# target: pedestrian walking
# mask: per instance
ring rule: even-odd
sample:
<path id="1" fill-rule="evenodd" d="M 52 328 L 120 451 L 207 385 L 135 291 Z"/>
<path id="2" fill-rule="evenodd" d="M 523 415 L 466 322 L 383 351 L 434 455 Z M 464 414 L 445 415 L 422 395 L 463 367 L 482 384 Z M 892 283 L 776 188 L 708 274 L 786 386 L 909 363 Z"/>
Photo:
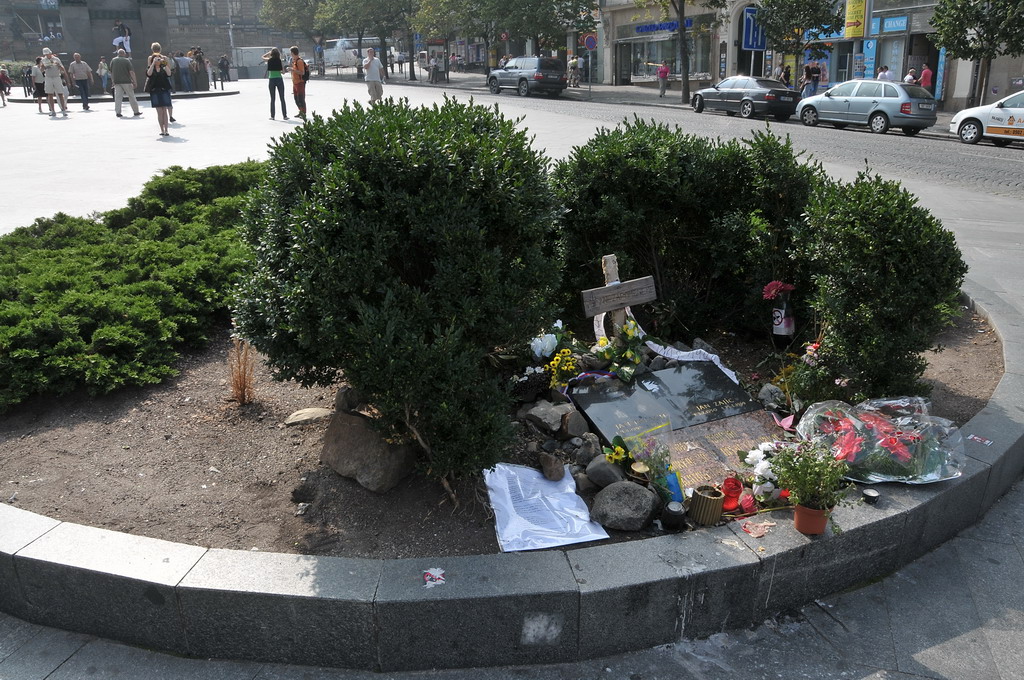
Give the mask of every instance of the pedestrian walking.
<path id="1" fill-rule="evenodd" d="M 878 74 L 876 75 L 876 79 L 883 81 L 890 82 L 893 80 L 891 71 L 887 65 L 882 65 L 879 70 Z"/>
<path id="2" fill-rule="evenodd" d="M 178 76 L 181 81 L 181 90 L 185 92 L 190 92 L 194 91 L 194 87 L 192 77 L 192 59 L 182 51 L 179 51 L 174 59 Z"/>
<path id="3" fill-rule="evenodd" d="M 801 90 L 801 95 L 804 99 L 812 95 L 812 89 L 811 65 L 809 61 L 804 67 L 802 77 L 798 84 Z"/>
<path id="4" fill-rule="evenodd" d="M 218 67 L 222 83 L 226 82 L 230 82 L 230 61 L 225 53 L 221 57 L 218 63 Z"/>
<path id="5" fill-rule="evenodd" d="M 569 61 L 568 86 L 578 88 L 579 86 L 580 80 L 579 57 L 574 55 L 572 59 Z"/>
<path id="6" fill-rule="evenodd" d="M 362 65 L 364 72 L 364 77 L 370 97 L 370 103 L 373 104 L 380 100 L 383 95 L 383 81 L 387 80 L 387 73 L 379 59 L 376 58 L 374 49 L 370 47 L 367 51 L 367 57 L 363 60 Z"/>
<path id="7" fill-rule="evenodd" d="M 918 78 L 917 71 L 915 68 L 910 68 L 906 76 L 904 77 L 903 82 L 909 84 L 919 84 L 920 82 Z"/>
<path id="8" fill-rule="evenodd" d="M 147 89 L 150 94 L 151 106 L 157 111 L 158 123 L 161 136 L 169 136 L 168 125 L 172 104 L 170 74 L 171 76 L 170 58 L 161 53 L 162 49 L 160 43 L 154 42 L 151 46 L 151 53 L 148 59 L 147 69 L 148 83 Z"/>
<path id="9" fill-rule="evenodd" d="M 84 110 L 90 110 L 89 103 L 89 92 L 90 86 L 93 81 L 92 71 L 90 66 L 86 62 L 82 61 L 81 53 L 74 53 L 72 62 L 68 65 L 67 69 L 69 76 L 74 82 L 79 94 L 82 104 Z"/>
<path id="10" fill-rule="evenodd" d="M 284 120 L 288 120 L 286 109 L 286 103 L 284 97 L 284 89 L 282 72 L 284 68 L 280 53 L 276 47 L 261 57 L 267 64 L 267 69 L 268 87 L 270 94 L 270 119 L 275 119 L 275 95 L 280 98 L 282 115 Z"/>
<path id="11" fill-rule="evenodd" d="M 792 88 L 792 82 L 791 67 L 788 65 L 786 65 L 783 71 L 782 76 L 782 81 L 784 85 L 788 88 Z"/>
<path id="12" fill-rule="evenodd" d="M 305 122 L 306 119 L 306 112 L 305 91 L 306 83 L 310 77 L 308 64 L 301 59 L 299 55 L 299 48 L 293 45 L 290 49 L 292 63 L 291 64 L 291 69 L 293 96 L 298 112 L 297 117 Z"/>
<path id="13" fill-rule="evenodd" d="M 101 56 L 95 72 L 101 81 L 102 92 L 105 93 L 109 91 L 109 66 L 106 61 L 105 57 Z"/>
<path id="14" fill-rule="evenodd" d="M 135 72 L 131 60 L 127 58 L 124 48 L 119 48 L 116 55 L 110 63 L 110 75 L 113 85 L 115 112 L 116 117 L 122 117 L 122 99 L 127 98 L 132 109 L 133 115 L 137 117 L 142 115 L 136 98 L 135 91 L 137 84 Z"/>
<path id="15" fill-rule="evenodd" d="M 67 77 L 67 73 L 60 59 L 54 55 L 49 47 L 44 47 L 42 53 L 41 67 L 43 72 L 43 82 L 49 108 L 49 116 L 56 116 L 54 102 L 55 96 L 60 106 L 63 116 L 67 117 L 67 101 L 64 83 L 62 79 Z"/>
<path id="16" fill-rule="evenodd" d="M 659 97 L 664 97 L 666 93 L 668 85 L 668 78 L 670 73 L 670 69 L 667 63 L 667 59 L 663 61 L 656 71 L 659 84 Z"/>
<path id="17" fill-rule="evenodd" d="M 821 74 L 821 69 L 817 61 L 812 61 L 810 69 L 811 91 L 811 97 L 817 93 L 819 87 Z"/>
<path id="18" fill-rule="evenodd" d="M 405 55 L 401 51 L 398 55 L 398 69 L 400 74 L 404 73 Z"/>

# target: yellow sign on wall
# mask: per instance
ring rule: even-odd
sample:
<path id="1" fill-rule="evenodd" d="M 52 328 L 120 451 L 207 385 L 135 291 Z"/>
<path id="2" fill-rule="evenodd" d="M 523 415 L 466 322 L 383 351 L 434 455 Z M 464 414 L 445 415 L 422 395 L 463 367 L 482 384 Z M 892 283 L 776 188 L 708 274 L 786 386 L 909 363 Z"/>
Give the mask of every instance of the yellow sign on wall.
<path id="1" fill-rule="evenodd" d="M 847 0 L 846 7 L 845 38 L 859 38 L 864 37 L 865 33 L 866 11 L 866 0 Z"/>

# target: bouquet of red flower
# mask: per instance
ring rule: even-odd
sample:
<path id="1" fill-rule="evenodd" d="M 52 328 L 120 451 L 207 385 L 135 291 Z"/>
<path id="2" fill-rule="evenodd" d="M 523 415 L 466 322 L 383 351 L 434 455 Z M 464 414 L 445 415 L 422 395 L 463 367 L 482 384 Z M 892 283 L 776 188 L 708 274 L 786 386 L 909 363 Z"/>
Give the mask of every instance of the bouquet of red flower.
<path id="1" fill-rule="evenodd" d="M 869 400 L 853 406 L 837 401 L 820 402 L 809 407 L 797 427 L 798 433 L 805 439 L 822 440 L 829 444 L 836 459 L 846 461 L 850 467 L 848 479 L 868 483 L 897 481 L 914 484 L 929 483 L 959 477 L 964 464 L 964 453 L 962 437 L 952 421 L 928 415 L 928 401 L 917 397 Z"/>

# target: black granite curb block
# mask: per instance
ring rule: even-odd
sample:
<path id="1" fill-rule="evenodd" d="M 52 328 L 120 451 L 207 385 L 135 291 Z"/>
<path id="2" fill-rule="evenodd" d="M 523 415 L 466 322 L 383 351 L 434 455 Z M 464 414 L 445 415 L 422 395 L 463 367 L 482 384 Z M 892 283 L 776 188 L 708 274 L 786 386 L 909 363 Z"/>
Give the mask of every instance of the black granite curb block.
<path id="1" fill-rule="evenodd" d="M 68 523 L 0 504 L 0 610 L 33 622 L 185 655 L 389 671 L 567 662 L 609 655 L 755 624 L 771 615 L 895 571 L 973 524 L 1024 472 L 1024 317 L 995 293 L 967 283 L 965 300 L 990 320 L 1004 343 L 1006 373 L 989 403 L 962 431 L 992 440 L 990 446 L 967 440 L 968 465 L 960 479 L 926 486 L 882 485 L 879 504 L 838 509 L 834 515 L 844 532 L 809 538 L 794 531 L 788 511 L 771 512 L 778 525 L 764 539 L 754 539 L 737 524 L 646 540 L 576 550 L 385 561 L 207 549 Z M 447 582 L 427 589 L 423 570 L 444 568 Z"/>

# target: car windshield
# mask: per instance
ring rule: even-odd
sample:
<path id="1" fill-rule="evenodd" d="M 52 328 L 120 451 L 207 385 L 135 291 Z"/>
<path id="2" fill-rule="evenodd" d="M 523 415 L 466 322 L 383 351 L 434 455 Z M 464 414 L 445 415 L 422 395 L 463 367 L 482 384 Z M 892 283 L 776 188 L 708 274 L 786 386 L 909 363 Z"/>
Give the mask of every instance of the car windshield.
<path id="1" fill-rule="evenodd" d="M 910 98 L 919 99 L 917 98 L 931 99 L 933 98 L 931 93 L 923 87 L 917 85 L 907 84 L 903 84 L 902 86 Z"/>
<path id="2" fill-rule="evenodd" d="M 782 82 L 770 79 L 757 79 L 757 86 L 764 89 L 788 89 Z"/>

